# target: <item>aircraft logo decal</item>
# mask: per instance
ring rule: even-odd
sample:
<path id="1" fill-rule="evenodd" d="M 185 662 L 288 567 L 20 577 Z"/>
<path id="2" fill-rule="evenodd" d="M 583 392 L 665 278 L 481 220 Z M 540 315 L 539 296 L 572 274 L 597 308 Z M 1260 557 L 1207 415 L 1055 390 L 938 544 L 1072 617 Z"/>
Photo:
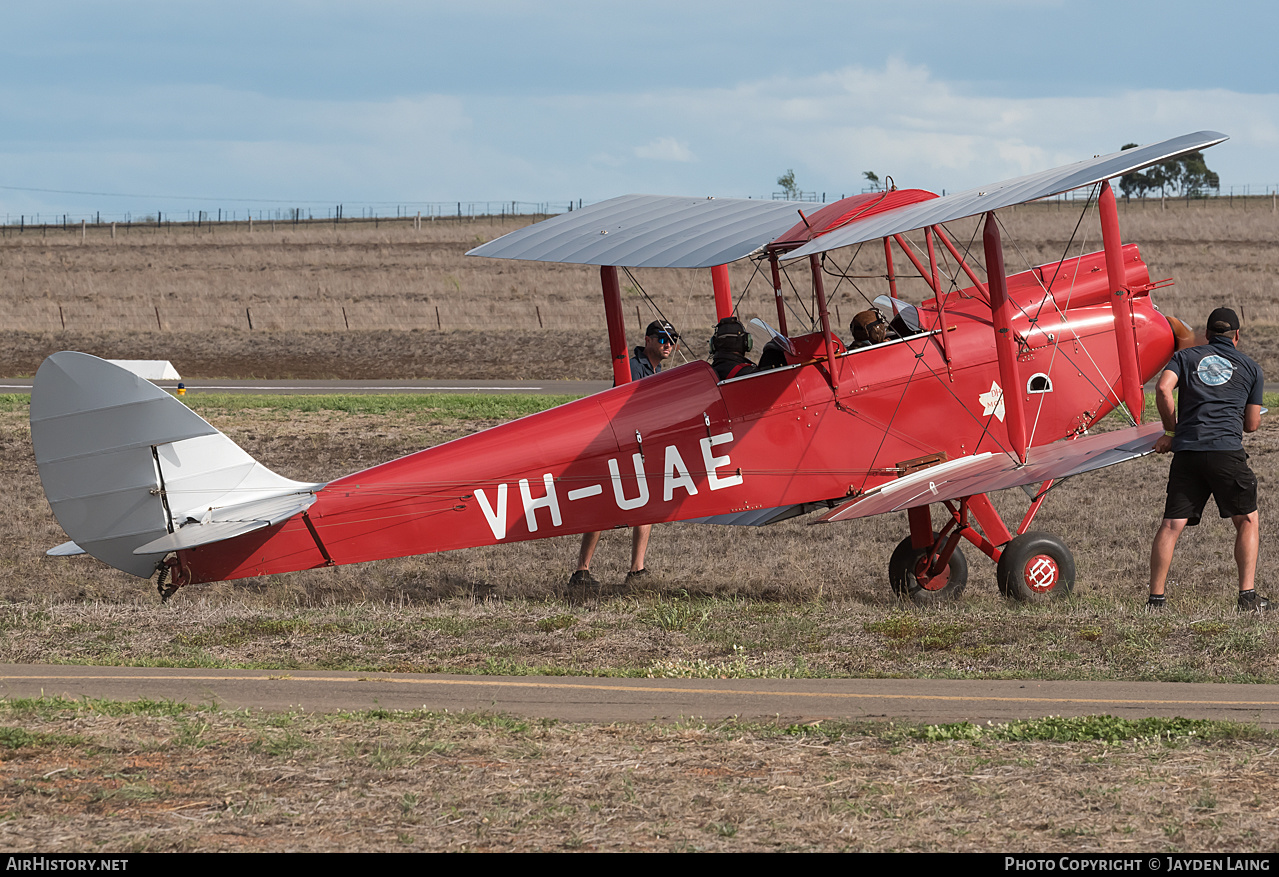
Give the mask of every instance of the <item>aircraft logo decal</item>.
<path id="1" fill-rule="evenodd" d="M 983 416 L 989 416 L 993 413 L 1000 422 L 1004 422 L 1005 412 L 1005 407 L 1002 389 L 997 382 L 992 381 L 991 389 L 986 393 L 980 395 L 978 401 L 983 407 Z"/>
<path id="2" fill-rule="evenodd" d="M 1031 560 L 1025 567 L 1024 578 L 1031 589 L 1040 592 L 1050 591 L 1055 585 L 1060 574 L 1060 569 L 1054 560 L 1046 555 L 1039 555 Z"/>

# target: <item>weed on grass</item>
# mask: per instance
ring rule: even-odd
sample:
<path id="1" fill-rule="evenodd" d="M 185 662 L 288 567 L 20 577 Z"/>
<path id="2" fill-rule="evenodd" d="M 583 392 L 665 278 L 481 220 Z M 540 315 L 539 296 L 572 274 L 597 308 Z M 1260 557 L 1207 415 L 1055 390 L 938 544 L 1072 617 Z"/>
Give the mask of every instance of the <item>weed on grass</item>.
<path id="1" fill-rule="evenodd" d="M 650 608 L 640 614 L 639 619 L 645 623 L 664 631 L 682 631 L 694 629 L 704 624 L 709 616 L 709 609 L 696 605 L 685 593 L 683 596 L 670 599 L 659 598 Z"/>
<path id="2" fill-rule="evenodd" d="M 879 634 L 890 641 L 917 644 L 921 649 L 942 651 L 949 650 L 958 643 L 967 628 L 957 623 L 941 620 L 925 619 L 911 613 L 897 613 L 885 619 L 868 622 L 862 625 L 867 632 Z"/>
<path id="3" fill-rule="evenodd" d="M 1037 741 L 1078 742 L 1095 741 L 1115 744 L 1123 742 L 1186 740 L 1193 738 L 1203 742 L 1216 742 L 1234 740 L 1267 740 L 1275 736 L 1255 726 L 1226 722 L 1177 718 L 1149 718 L 1129 720 L 1106 715 L 1079 717 L 1055 717 L 982 725 L 965 722 L 914 727 L 901 732 L 930 742 L 949 741 Z"/>

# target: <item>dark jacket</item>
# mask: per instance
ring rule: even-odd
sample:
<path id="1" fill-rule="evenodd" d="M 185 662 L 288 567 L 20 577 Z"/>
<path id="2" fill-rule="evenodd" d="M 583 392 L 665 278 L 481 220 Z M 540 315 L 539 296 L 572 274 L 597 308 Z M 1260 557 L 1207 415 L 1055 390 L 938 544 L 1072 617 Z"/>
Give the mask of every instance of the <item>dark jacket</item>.
<path id="1" fill-rule="evenodd" d="M 734 352 L 725 351 L 715 355 L 711 363 L 719 380 L 721 381 L 750 374 L 756 371 L 756 366 L 749 361 L 744 355 Z"/>

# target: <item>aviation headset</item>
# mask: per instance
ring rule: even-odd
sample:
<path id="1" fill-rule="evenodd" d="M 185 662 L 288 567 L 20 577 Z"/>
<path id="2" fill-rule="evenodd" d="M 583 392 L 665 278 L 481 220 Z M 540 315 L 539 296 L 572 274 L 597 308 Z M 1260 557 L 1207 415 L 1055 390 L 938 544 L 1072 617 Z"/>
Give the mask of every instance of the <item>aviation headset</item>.
<path id="1" fill-rule="evenodd" d="M 730 316 L 720 320 L 716 326 L 709 345 L 711 357 L 725 352 L 748 353 L 753 349 L 753 337 L 746 331 L 744 326 L 737 317 Z"/>
<path id="2" fill-rule="evenodd" d="M 886 336 L 890 327 L 879 308 L 873 307 L 857 314 L 849 324 L 850 332 L 855 342 L 877 343 L 874 337 L 874 330 L 882 326 L 882 333 Z M 863 322 L 864 315 L 873 313 L 874 319 L 868 322 Z"/>

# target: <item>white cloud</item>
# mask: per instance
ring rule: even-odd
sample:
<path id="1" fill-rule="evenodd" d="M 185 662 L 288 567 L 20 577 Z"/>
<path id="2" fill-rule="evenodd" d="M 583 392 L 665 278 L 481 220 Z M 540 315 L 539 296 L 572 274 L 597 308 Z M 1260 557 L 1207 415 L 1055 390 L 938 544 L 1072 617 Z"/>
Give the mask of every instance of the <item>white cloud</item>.
<path id="1" fill-rule="evenodd" d="M 808 77 L 772 76 L 721 87 L 507 97 L 427 94 L 380 100 L 274 96 L 213 86 L 142 88 L 103 96 L 51 88 L 0 88 L 0 155 L 9 185 L 74 190 L 318 200 L 597 200 L 628 192 L 767 197 L 778 175 L 793 167 L 800 187 L 835 197 L 860 190 L 863 170 L 893 176 L 898 185 L 954 191 L 1114 151 L 1127 141 L 1150 142 L 1200 129 L 1219 129 L 1235 138 L 1207 155 L 1224 184 L 1272 185 L 1279 177 L 1272 160 L 1279 142 L 1279 95 L 1224 90 L 1130 90 L 1045 98 L 1000 96 L 971 83 L 940 80 L 926 67 L 892 59 L 878 68 L 848 67 Z M 110 207 L 89 199 L 0 191 L 0 210 L 57 211 Z M 150 202 L 120 209 L 156 209 Z"/>
<path id="2" fill-rule="evenodd" d="M 695 160 L 694 156 L 687 146 L 672 137 L 660 137 L 645 145 L 635 147 L 633 151 L 638 158 L 660 161 L 679 162 L 691 162 Z"/>

